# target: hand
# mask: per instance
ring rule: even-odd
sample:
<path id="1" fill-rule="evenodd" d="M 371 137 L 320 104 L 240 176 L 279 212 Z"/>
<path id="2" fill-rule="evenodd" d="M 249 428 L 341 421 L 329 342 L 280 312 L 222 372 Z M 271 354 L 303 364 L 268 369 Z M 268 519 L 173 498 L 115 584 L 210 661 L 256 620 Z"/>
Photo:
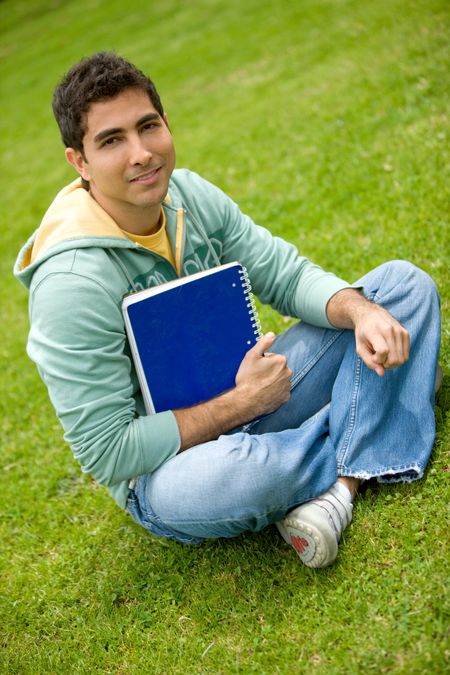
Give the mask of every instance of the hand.
<path id="1" fill-rule="evenodd" d="M 236 394 L 240 394 L 245 402 L 254 411 L 252 417 L 257 417 L 274 411 L 281 405 L 290 399 L 290 385 L 292 373 L 287 364 L 286 356 L 265 351 L 273 345 L 276 336 L 272 333 L 266 333 L 257 343 L 254 347 L 247 352 L 239 368 L 236 378 Z"/>
<path id="2" fill-rule="evenodd" d="M 386 310 L 382 307 L 373 303 L 366 302 L 363 306 L 359 307 L 353 318 L 356 343 L 356 351 L 368 367 L 376 372 L 379 376 L 383 376 L 386 369 L 399 366 L 409 359 L 410 339 L 408 331 Z"/>
<path id="3" fill-rule="evenodd" d="M 349 288 L 340 291 L 331 298 L 327 305 L 327 316 L 331 324 L 338 328 L 351 328 L 355 330 L 356 348 L 357 353 L 369 368 L 375 371 L 379 376 L 383 376 L 386 368 L 391 368 L 401 365 L 409 358 L 410 340 L 408 331 L 384 308 L 366 299 L 360 291 Z"/>
<path id="4" fill-rule="evenodd" d="M 248 422 L 253 419 L 273 411 L 290 399 L 290 383 L 292 372 L 288 367 L 286 358 L 278 354 L 264 352 L 274 344 L 275 336 L 272 332 L 262 337 L 254 347 L 248 351 L 241 363 L 236 378 L 236 386 L 213 399 L 188 408 L 173 411 L 179 428 L 180 436 L 180 451 L 186 450 L 194 446 L 218 437 L 219 435 Z"/>

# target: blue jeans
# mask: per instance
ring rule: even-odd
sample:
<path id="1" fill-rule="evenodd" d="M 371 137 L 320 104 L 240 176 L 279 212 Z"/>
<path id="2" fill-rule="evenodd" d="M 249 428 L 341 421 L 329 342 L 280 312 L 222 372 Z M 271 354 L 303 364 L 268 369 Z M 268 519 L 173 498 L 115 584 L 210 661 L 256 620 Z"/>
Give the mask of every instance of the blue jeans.
<path id="1" fill-rule="evenodd" d="M 435 436 L 434 403 L 434 386 L 440 338 L 439 297 L 434 283 L 427 274 L 407 262 L 395 261 L 378 267 L 354 284 L 363 287 L 366 296 L 387 308 L 411 333 L 410 361 L 380 377 L 366 366 L 356 354 L 353 331 L 316 328 L 301 321 L 277 338 L 272 350 L 286 355 L 293 374 L 291 399 L 273 413 L 209 442 L 201 444 L 175 456 L 151 474 L 140 476 L 130 492 L 127 509 L 134 519 L 153 534 L 186 543 L 199 543 L 206 538 L 233 537 L 247 530 L 256 531 L 281 519 L 292 508 L 321 494 L 331 486 L 339 475 L 367 479 L 374 477 L 383 482 L 412 481 L 422 476 L 430 455 Z"/>

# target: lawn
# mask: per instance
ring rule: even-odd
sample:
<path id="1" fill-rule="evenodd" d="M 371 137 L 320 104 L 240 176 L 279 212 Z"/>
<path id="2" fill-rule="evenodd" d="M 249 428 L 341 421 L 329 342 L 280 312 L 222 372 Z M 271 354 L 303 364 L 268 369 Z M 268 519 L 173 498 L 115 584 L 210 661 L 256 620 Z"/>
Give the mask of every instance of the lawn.
<path id="1" fill-rule="evenodd" d="M 137 0 L 127 7 L 117 0 L 4 0 L 0 4 L 0 47 L 2 208 L 1 213 L 1 445 L 0 468 L 1 510 L 0 673 L 320 673 L 443 673 L 448 667 L 448 501 L 450 376 L 448 166 L 448 31 L 450 14 L 446 0 L 163 0 Z M 445 379 L 436 403 L 438 434 L 429 468 L 422 482 L 391 488 L 371 484 L 356 502 L 353 526 L 345 533 L 336 565 L 321 571 L 305 569 L 272 527 L 260 533 L 192 548 L 147 537 L 74 462 L 40 379 L 25 352 L 28 321 L 26 292 L 11 275 L 17 249 L 36 227 L 54 194 L 75 175 L 65 161 L 50 105 L 53 88 L 64 72 L 80 57 L 102 49 L 115 49 L 154 77 L 162 96 L 178 149 L 178 165 L 194 169 L 227 191 L 257 222 L 295 243 L 303 254 L 351 281 L 384 260 L 405 257 L 432 274 L 441 292 L 443 319 L 441 361 Z M 284 330 L 286 321 L 264 306 L 260 308 L 264 330 Z"/>

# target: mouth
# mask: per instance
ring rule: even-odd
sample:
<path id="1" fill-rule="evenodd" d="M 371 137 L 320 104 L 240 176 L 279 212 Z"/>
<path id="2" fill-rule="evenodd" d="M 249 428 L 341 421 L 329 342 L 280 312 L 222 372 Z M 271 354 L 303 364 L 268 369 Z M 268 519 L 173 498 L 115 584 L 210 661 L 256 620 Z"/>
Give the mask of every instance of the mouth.
<path id="1" fill-rule="evenodd" d="M 158 167 L 143 174 L 136 176 L 129 181 L 132 183 L 147 185 L 153 183 L 157 178 L 162 167 Z"/>

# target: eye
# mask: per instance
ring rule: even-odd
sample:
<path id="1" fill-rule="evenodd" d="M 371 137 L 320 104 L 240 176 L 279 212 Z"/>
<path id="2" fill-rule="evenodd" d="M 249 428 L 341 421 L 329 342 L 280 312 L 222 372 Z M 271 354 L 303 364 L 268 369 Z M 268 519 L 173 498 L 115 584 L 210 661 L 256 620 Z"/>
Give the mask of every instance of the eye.
<path id="1" fill-rule="evenodd" d="M 158 122 L 154 121 L 150 121 L 141 126 L 141 131 L 149 131 L 159 126 Z"/>
<path id="2" fill-rule="evenodd" d="M 103 142 L 100 147 L 102 148 L 105 147 L 110 147 L 118 143 L 120 139 L 117 137 L 110 137 L 103 141 Z"/>

